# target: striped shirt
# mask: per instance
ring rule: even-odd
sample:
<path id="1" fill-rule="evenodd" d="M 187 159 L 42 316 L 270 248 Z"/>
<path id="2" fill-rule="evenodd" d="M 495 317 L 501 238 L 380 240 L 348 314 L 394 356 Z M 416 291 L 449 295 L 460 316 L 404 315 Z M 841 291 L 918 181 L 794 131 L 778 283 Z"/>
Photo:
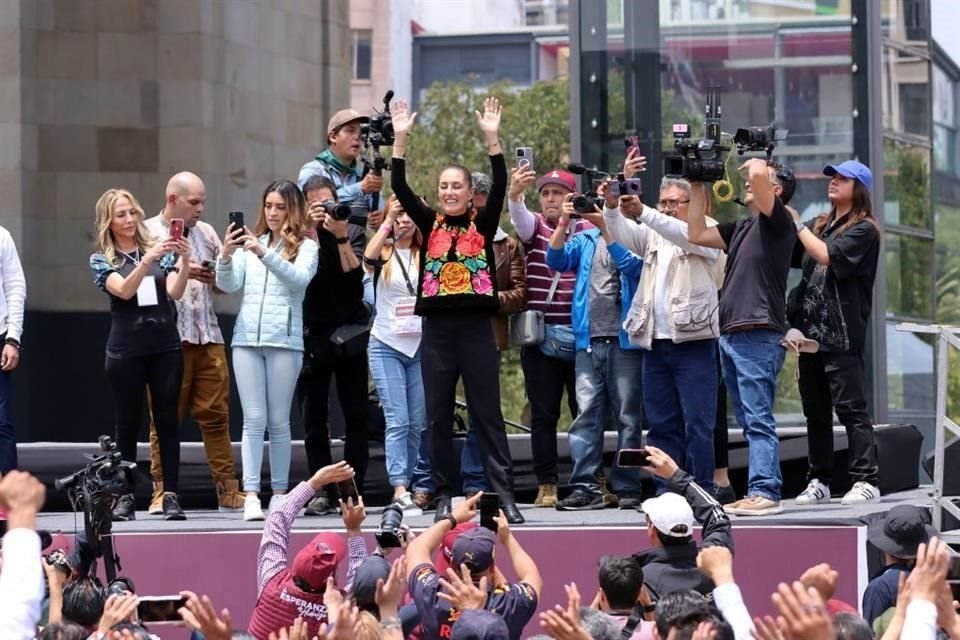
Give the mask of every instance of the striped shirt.
<path id="1" fill-rule="evenodd" d="M 542 214 L 529 212 L 523 203 L 509 202 L 510 217 L 524 246 L 527 286 L 527 309 L 543 311 L 546 324 L 570 325 L 573 296 L 576 279 L 576 274 L 573 270 L 563 273 L 559 280 L 555 295 L 548 309 L 546 301 L 556 273 L 546 265 L 546 253 L 554 228 L 550 226 Z M 569 237 L 593 226 L 582 220 L 574 220 L 571 225 Z"/>

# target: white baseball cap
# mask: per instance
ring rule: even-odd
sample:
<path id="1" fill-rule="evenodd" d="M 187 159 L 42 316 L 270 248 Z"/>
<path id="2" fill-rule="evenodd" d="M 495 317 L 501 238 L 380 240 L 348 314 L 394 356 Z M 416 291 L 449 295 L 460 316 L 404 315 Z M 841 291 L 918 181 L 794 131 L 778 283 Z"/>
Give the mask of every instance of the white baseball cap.
<path id="1" fill-rule="evenodd" d="M 655 498 L 649 499 L 643 502 L 642 509 L 648 519 L 659 532 L 666 536 L 681 538 L 692 535 L 695 521 L 692 509 L 684 497 L 676 493 L 667 492 Z"/>

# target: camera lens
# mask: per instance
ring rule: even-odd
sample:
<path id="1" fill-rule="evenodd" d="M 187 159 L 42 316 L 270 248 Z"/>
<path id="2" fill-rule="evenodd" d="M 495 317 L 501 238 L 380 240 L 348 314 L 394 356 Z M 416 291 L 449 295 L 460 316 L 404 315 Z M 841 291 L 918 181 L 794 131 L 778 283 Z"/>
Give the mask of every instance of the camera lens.
<path id="1" fill-rule="evenodd" d="M 401 547 L 401 534 L 400 529 L 403 518 L 403 511 L 398 505 L 392 504 L 385 507 L 381 519 L 379 527 L 375 533 L 375 537 L 379 546 L 383 549 Z"/>

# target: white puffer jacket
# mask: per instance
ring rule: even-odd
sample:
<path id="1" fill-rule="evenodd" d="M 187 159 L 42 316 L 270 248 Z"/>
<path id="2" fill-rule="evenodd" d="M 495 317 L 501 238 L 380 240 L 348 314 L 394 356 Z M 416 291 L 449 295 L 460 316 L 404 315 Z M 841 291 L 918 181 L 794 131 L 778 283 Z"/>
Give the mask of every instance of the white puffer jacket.
<path id="1" fill-rule="evenodd" d="M 311 239 L 305 237 L 294 262 L 282 258 L 283 242 L 273 249 L 267 248 L 264 257 L 260 258 L 251 252 L 239 250 L 234 253 L 230 261 L 225 263 L 218 257 L 216 268 L 216 286 L 225 293 L 233 292 L 243 287 L 243 295 L 233 334 L 232 347 L 272 347 L 303 351 L 303 316 L 302 305 L 307 286 L 316 273 L 318 262 L 318 245 Z M 259 237 L 260 245 L 267 246 L 269 233 Z"/>

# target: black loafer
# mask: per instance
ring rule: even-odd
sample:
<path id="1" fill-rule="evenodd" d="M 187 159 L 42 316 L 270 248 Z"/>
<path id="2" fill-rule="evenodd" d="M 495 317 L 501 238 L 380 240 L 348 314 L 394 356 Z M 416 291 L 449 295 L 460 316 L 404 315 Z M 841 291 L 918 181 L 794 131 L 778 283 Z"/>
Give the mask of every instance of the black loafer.
<path id="1" fill-rule="evenodd" d="M 501 508 L 507 520 L 511 524 L 525 524 L 525 519 L 515 503 L 510 502 L 502 504 Z"/>
<path id="2" fill-rule="evenodd" d="M 446 519 L 452 513 L 451 500 L 450 496 L 441 496 L 437 498 L 436 506 L 436 510 L 434 522 L 440 522 Z"/>

